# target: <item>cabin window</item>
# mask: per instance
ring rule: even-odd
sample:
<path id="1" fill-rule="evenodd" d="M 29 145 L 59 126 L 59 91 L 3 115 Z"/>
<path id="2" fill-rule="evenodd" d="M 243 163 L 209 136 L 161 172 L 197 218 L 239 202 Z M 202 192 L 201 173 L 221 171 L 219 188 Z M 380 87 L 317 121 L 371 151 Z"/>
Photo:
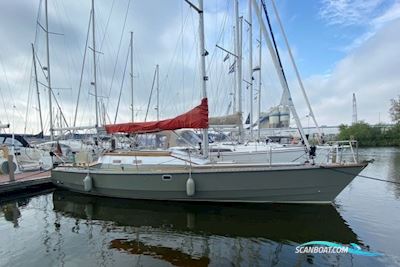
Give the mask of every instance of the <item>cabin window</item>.
<path id="1" fill-rule="evenodd" d="M 113 160 L 112 163 L 115 164 L 120 164 L 121 162 L 121 160 Z"/>
<path id="2" fill-rule="evenodd" d="M 170 181 L 172 179 L 172 175 L 162 175 L 162 180 L 165 181 Z"/>
<path id="3" fill-rule="evenodd" d="M 4 142 L 3 140 L 3 144 L 5 144 L 9 146 L 13 145 L 12 144 L 12 138 L 6 138 Z M 22 143 L 19 141 L 15 139 L 14 140 L 14 146 L 17 147 L 23 147 Z"/>

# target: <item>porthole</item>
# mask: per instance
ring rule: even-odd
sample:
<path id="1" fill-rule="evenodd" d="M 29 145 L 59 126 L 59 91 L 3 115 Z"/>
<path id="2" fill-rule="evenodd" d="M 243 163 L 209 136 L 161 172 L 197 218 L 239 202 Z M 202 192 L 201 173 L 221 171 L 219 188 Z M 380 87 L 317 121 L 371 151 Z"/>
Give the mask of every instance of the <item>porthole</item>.
<path id="1" fill-rule="evenodd" d="M 162 180 L 165 181 L 170 181 L 172 179 L 172 175 L 162 175 Z"/>

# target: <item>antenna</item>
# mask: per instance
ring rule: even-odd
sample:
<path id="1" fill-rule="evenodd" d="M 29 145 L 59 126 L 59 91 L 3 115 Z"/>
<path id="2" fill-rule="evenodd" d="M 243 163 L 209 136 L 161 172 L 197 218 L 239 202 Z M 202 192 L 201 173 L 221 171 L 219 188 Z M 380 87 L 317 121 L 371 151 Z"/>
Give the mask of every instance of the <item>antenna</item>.
<path id="1" fill-rule="evenodd" d="M 357 105 L 355 93 L 353 93 L 353 98 L 352 102 L 353 106 L 352 123 L 352 124 L 356 124 L 357 122 Z"/>

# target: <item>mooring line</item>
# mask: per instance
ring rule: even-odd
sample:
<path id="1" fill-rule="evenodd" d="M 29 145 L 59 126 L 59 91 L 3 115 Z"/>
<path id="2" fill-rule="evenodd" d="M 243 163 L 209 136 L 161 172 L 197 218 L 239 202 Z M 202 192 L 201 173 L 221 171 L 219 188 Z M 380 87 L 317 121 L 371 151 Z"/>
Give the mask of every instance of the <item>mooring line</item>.
<path id="1" fill-rule="evenodd" d="M 391 183 L 398 185 L 400 185 L 400 182 L 392 181 L 370 176 L 358 174 L 357 176 L 363 178 L 373 180 L 384 182 Z M 347 174 L 354 175 L 354 173 L 352 173 L 340 170 L 335 169 L 331 167 L 321 166 L 319 167 L 323 168 L 328 169 L 333 171 L 342 173 Z"/>

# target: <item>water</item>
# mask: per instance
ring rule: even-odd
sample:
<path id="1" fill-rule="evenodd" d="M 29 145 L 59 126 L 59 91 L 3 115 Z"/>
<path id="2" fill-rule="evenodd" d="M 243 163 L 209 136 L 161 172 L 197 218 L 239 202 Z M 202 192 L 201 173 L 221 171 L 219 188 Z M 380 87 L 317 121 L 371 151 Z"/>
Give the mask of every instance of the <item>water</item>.
<path id="1" fill-rule="evenodd" d="M 357 177 L 338 197 L 333 205 L 283 205 L 279 204 L 259 205 L 217 205 L 123 200 L 92 197 L 60 190 L 37 196 L 8 201 L 3 200 L 0 205 L 0 266 L 274 266 L 340 266 L 395 266 L 400 264 L 400 185 L 380 182 Z M 361 158 L 374 158 L 375 162 L 367 167 L 361 174 L 400 182 L 400 149 L 390 148 L 360 150 Z M 364 249 L 385 254 L 378 257 L 369 257 L 346 254 L 294 254 L 295 246 L 311 240 L 322 240 L 339 242 L 344 244 L 357 243 Z"/>

